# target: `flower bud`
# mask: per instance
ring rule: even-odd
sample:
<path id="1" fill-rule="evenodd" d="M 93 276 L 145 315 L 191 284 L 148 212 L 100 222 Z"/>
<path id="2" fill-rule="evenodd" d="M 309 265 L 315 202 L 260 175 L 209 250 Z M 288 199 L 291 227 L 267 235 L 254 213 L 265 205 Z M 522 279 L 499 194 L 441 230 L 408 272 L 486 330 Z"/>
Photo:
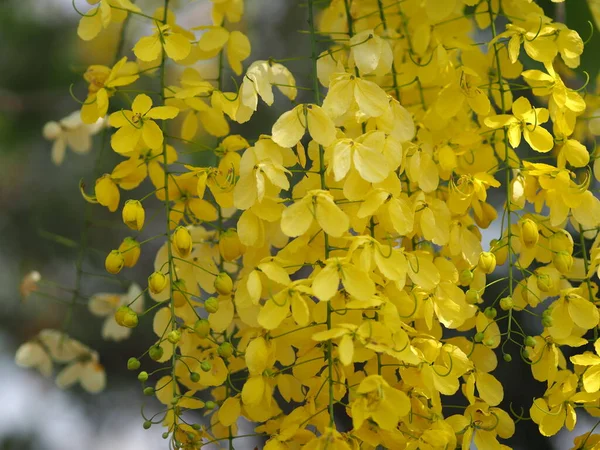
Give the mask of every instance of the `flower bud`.
<path id="1" fill-rule="evenodd" d="M 155 345 L 149 348 L 149 355 L 152 360 L 157 361 L 161 359 L 164 353 L 164 352 L 163 348 L 158 345 Z"/>
<path id="2" fill-rule="evenodd" d="M 233 354 L 233 348 L 232 344 L 228 342 L 223 342 L 217 349 L 217 354 L 223 358 L 228 358 L 232 356 Z"/>
<path id="3" fill-rule="evenodd" d="M 533 347 L 536 345 L 536 341 L 534 337 L 530 336 L 526 336 L 524 340 L 524 345 L 527 347 Z"/>
<path id="4" fill-rule="evenodd" d="M 175 230 L 172 236 L 172 243 L 179 256 L 183 258 L 187 257 L 191 252 L 193 244 L 192 238 L 190 233 L 188 229 L 182 226 L 178 226 Z"/>
<path id="5" fill-rule="evenodd" d="M 503 356 L 504 361 L 508 363 L 512 361 L 512 356 L 510 354 L 506 353 Z"/>
<path id="6" fill-rule="evenodd" d="M 229 261 L 233 261 L 239 258 L 245 251 L 245 246 L 241 242 L 235 229 L 231 228 L 224 232 L 219 236 L 219 251 L 224 260 Z"/>
<path id="7" fill-rule="evenodd" d="M 526 248 L 533 248 L 537 243 L 539 239 L 539 232 L 537 224 L 533 220 L 529 219 L 524 219 L 521 224 L 521 239 Z"/>
<path id="8" fill-rule="evenodd" d="M 218 311 L 219 307 L 219 302 L 217 298 L 215 297 L 210 297 L 204 301 L 204 306 L 207 312 L 211 313 L 215 313 Z"/>
<path id="9" fill-rule="evenodd" d="M 215 408 L 216 406 L 215 402 L 210 400 L 206 402 L 205 401 L 205 405 L 206 409 L 211 410 Z"/>
<path id="10" fill-rule="evenodd" d="M 512 309 L 514 305 L 514 303 L 512 297 L 508 296 L 502 298 L 499 302 L 500 308 L 504 311 L 508 311 Z"/>
<path id="11" fill-rule="evenodd" d="M 542 292 L 546 293 L 550 291 L 553 287 L 553 281 L 550 275 L 549 275 L 545 273 L 541 273 L 537 274 L 536 282 L 538 289 Z"/>
<path id="12" fill-rule="evenodd" d="M 143 427 L 144 429 L 148 429 L 151 428 L 152 424 L 152 422 L 151 422 L 147 420 L 143 422 Z"/>
<path id="13" fill-rule="evenodd" d="M 180 341 L 181 337 L 181 331 L 179 330 L 172 330 L 167 336 L 167 340 L 172 344 L 176 344 Z"/>
<path id="14" fill-rule="evenodd" d="M 168 281 L 167 277 L 161 272 L 153 272 L 148 278 L 148 287 L 150 291 L 154 294 L 158 294 L 164 290 L 167 285 Z"/>
<path id="15" fill-rule="evenodd" d="M 137 231 L 141 230 L 144 224 L 145 216 L 145 211 L 140 201 L 138 200 L 127 200 L 122 210 L 122 218 L 124 223 L 130 228 Z"/>
<path id="16" fill-rule="evenodd" d="M 194 330 L 197 335 L 203 338 L 207 337 L 209 335 L 210 331 L 210 324 L 208 320 L 206 319 L 198 319 L 194 325 Z"/>
<path id="17" fill-rule="evenodd" d="M 144 382 L 148 380 L 149 376 L 147 372 L 145 371 L 143 371 L 138 374 L 138 380 L 142 382 Z"/>
<path id="18" fill-rule="evenodd" d="M 173 282 L 173 296 L 172 298 L 174 306 L 178 308 L 184 306 L 188 301 L 187 290 L 185 281 L 182 279 L 178 279 Z"/>
<path id="19" fill-rule="evenodd" d="M 465 299 L 468 304 L 475 304 L 479 302 L 481 297 L 480 296 L 479 291 L 475 289 L 468 289 L 465 295 Z"/>
<path id="20" fill-rule="evenodd" d="M 465 286 L 466 286 L 470 285 L 473 280 L 474 276 L 472 271 L 468 269 L 465 269 L 460 272 L 459 277 L 459 281 L 460 285 Z"/>
<path id="21" fill-rule="evenodd" d="M 143 394 L 147 396 L 153 396 L 155 392 L 154 388 L 152 387 L 147 387 L 143 389 Z"/>
<path id="22" fill-rule="evenodd" d="M 124 267 L 131 267 L 135 266 L 139 259 L 141 252 L 141 248 L 139 243 L 134 239 L 130 237 L 126 237 L 121 244 L 118 249 L 121 253 L 124 259 Z"/>
<path id="23" fill-rule="evenodd" d="M 140 361 L 136 358 L 134 357 L 132 357 L 128 359 L 127 365 L 127 369 L 133 371 L 139 369 L 141 365 Z"/>
<path id="24" fill-rule="evenodd" d="M 484 314 L 488 319 L 493 320 L 497 315 L 497 311 L 495 308 L 491 307 L 487 307 L 484 311 Z"/>
<path id="25" fill-rule="evenodd" d="M 488 274 L 492 273 L 496 267 L 496 257 L 494 253 L 488 252 L 481 252 L 479 258 L 478 262 L 478 266 L 482 271 L 483 273 Z"/>
<path id="26" fill-rule="evenodd" d="M 484 337 L 485 337 L 483 332 L 477 332 L 474 337 L 474 341 L 477 343 L 481 343 L 484 339 Z"/>
<path id="27" fill-rule="evenodd" d="M 547 316 L 542 316 L 542 325 L 547 328 L 550 327 L 552 327 L 554 323 L 553 322 L 553 317 L 549 315 L 545 315 Z"/>
<path id="28" fill-rule="evenodd" d="M 196 372 L 191 372 L 190 375 L 190 380 L 195 383 L 199 382 L 200 378 L 200 374 Z"/>
<path id="29" fill-rule="evenodd" d="M 137 313 L 127 306 L 123 305 L 118 308 L 114 316 L 116 321 L 118 325 L 129 328 L 135 328 L 138 324 L 139 319 Z"/>
<path id="30" fill-rule="evenodd" d="M 202 371 L 207 372 L 209 372 L 212 368 L 212 364 L 208 361 L 202 361 L 200 366 Z"/>
<path id="31" fill-rule="evenodd" d="M 233 282 L 230 276 L 226 272 L 222 272 L 217 275 L 214 282 L 214 286 L 217 292 L 221 295 L 227 295 L 231 293 L 233 289 Z"/>
<path id="32" fill-rule="evenodd" d="M 118 274 L 122 269 L 125 263 L 124 257 L 120 251 L 116 250 L 112 250 L 107 256 L 105 260 L 105 267 L 108 272 L 112 274 Z"/>
<path id="33" fill-rule="evenodd" d="M 573 265 L 573 258 L 571 254 L 565 251 L 560 251 L 555 253 L 553 257 L 553 263 L 556 268 L 561 274 L 569 273 Z"/>

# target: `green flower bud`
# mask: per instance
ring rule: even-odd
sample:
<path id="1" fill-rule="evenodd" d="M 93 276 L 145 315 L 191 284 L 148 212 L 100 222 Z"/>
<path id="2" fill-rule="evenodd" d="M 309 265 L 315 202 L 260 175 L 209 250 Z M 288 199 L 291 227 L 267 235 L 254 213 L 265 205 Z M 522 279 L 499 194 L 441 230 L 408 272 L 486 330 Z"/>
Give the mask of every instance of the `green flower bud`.
<path id="1" fill-rule="evenodd" d="M 148 380 L 149 376 L 147 372 L 145 371 L 143 371 L 138 374 L 138 380 L 142 382 L 144 382 Z"/>
<path id="2" fill-rule="evenodd" d="M 207 372 L 209 372 L 212 368 L 212 364 L 208 361 L 202 361 L 200 366 L 202 371 Z"/>
<path id="3" fill-rule="evenodd" d="M 191 372 L 190 375 L 190 380 L 195 383 L 196 383 L 200 380 L 200 376 L 199 373 L 195 372 Z"/>
<path id="4" fill-rule="evenodd" d="M 172 344 L 176 344 L 180 341 L 181 337 L 181 331 L 177 329 L 178 330 L 172 330 L 167 336 L 167 340 Z"/>
<path id="5" fill-rule="evenodd" d="M 467 290 L 465 295 L 465 299 L 468 304 L 478 304 L 481 298 L 478 290 L 474 289 L 470 289 L 468 290 Z"/>
<path id="6" fill-rule="evenodd" d="M 500 307 L 503 311 L 508 311 L 512 309 L 514 305 L 514 303 L 512 297 L 508 296 L 506 296 L 501 299 L 499 303 Z"/>
<path id="7" fill-rule="evenodd" d="M 556 268 L 561 274 L 565 274 L 570 272 L 574 262 L 573 258 L 571 254 L 565 251 L 560 251 L 555 253 L 553 257 L 553 263 Z"/>
<path id="8" fill-rule="evenodd" d="M 208 408 L 206 409 L 211 410 L 215 408 L 216 406 L 215 402 L 210 400 L 206 402 L 205 403 L 205 408 Z"/>
<path id="9" fill-rule="evenodd" d="M 232 292 L 233 288 L 233 282 L 230 276 L 226 272 L 222 272 L 217 275 L 214 282 L 214 286 L 217 292 L 221 295 L 228 295 Z"/>
<path id="10" fill-rule="evenodd" d="M 493 320 L 497 315 L 497 310 L 493 307 L 488 307 L 484 310 L 484 314 L 488 319 Z"/>
<path id="11" fill-rule="evenodd" d="M 140 361 L 136 358 L 134 357 L 132 357 L 128 359 L 127 366 L 128 370 L 134 371 L 135 370 L 139 369 L 141 365 Z"/>
<path id="12" fill-rule="evenodd" d="M 204 301 L 204 306 L 207 312 L 211 313 L 215 313 L 218 311 L 219 307 L 219 302 L 217 298 L 215 297 L 210 297 Z"/>
<path id="13" fill-rule="evenodd" d="M 155 392 L 155 389 L 152 387 L 147 387 L 143 389 L 143 394 L 147 396 L 153 396 Z"/>
<path id="14" fill-rule="evenodd" d="M 548 315 L 544 316 L 542 316 L 542 325 L 547 328 L 553 326 L 553 320 L 552 316 Z"/>
<path id="15" fill-rule="evenodd" d="M 494 253 L 488 252 L 481 252 L 479 258 L 478 262 L 478 266 L 482 271 L 483 273 L 487 274 L 491 274 L 495 270 L 496 266 L 496 257 Z"/>
<path id="16" fill-rule="evenodd" d="M 550 291 L 553 287 L 553 281 L 550 275 L 545 273 L 539 273 L 536 278 L 536 282 L 538 289 L 542 292 L 546 293 Z"/>
<path id="17" fill-rule="evenodd" d="M 484 333 L 482 332 L 477 332 L 474 337 L 474 341 L 477 343 L 481 343 L 484 339 Z"/>
<path id="18" fill-rule="evenodd" d="M 536 345 L 536 341 L 534 337 L 530 336 L 526 336 L 524 340 L 524 345 L 527 347 L 533 347 Z"/>
<path id="19" fill-rule="evenodd" d="M 232 356 L 233 354 L 233 348 L 232 344 L 228 342 L 224 342 L 218 347 L 217 352 L 222 358 L 228 358 Z"/>
<path id="20" fill-rule="evenodd" d="M 138 324 L 139 319 L 137 313 L 128 306 L 124 305 L 119 307 L 115 313 L 114 318 L 118 325 L 129 328 L 135 328 Z"/>
<path id="21" fill-rule="evenodd" d="M 505 362 L 511 362 L 512 360 L 512 356 L 509 354 L 507 353 L 503 355 L 503 358 Z"/>
<path id="22" fill-rule="evenodd" d="M 152 422 L 148 421 L 144 421 L 143 426 L 144 429 L 148 429 L 152 426 Z"/>
<path id="23" fill-rule="evenodd" d="M 206 319 L 198 319 L 194 325 L 194 330 L 197 335 L 203 338 L 207 337 L 209 335 L 211 327 L 209 321 Z"/>
<path id="24" fill-rule="evenodd" d="M 470 285 L 473 280 L 474 276 L 472 271 L 468 269 L 465 269 L 460 272 L 459 277 L 459 281 L 460 285 L 465 286 L 466 286 Z"/>
<path id="25" fill-rule="evenodd" d="M 149 348 L 149 355 L 152 360 L 157 361 L 161 359 L 164 353 L 164 352 L 163 348 L 158 345 L 156 345 Z"/>

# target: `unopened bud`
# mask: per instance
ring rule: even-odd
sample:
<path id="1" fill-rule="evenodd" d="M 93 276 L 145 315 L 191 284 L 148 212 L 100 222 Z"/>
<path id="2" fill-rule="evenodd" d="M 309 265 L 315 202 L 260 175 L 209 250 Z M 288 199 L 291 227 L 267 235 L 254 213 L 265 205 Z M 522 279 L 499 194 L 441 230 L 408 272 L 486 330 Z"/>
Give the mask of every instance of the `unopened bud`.
<path id="1" fill-rule="evenodd" d="M 209 321 L 205 319 L 198 319 L 194 325 L 194 330 L 197 335 L 203 338 L 208 336 L 210 332 L 211 327 Z"/>
<path id="2" fill-rule="evenodd" d="M 208 361 L 202 361 L 200 366 L 202 371 L 207 372 L 209 372 L 212 368 L 212 364 Z"/>
<path id="3" fill-rule="evenodd" d="M 190 380 L 195 383 L 199 382 L 200 378 L 200 374 L 196 372 L 191 372 L 190 375 Z"/>
<path id="4" fill-rule="evenodd" d="M 492 273 L 496 267 L 496 257 L 493 253 L 489 252 L 482 252 L 479 257 L 478 263 L 478 267 L 482 270 L 483 273 L 488 274 Z"/>
<path id="5" fill-rule="evenodd" d="M 512 297 L 508 296 L 506 296 L 501 299 L 499 303 L 500 307 L 503 311 L 508 311 L 512 309 L 514 305 L 514 303 Z"/>
<path id="6" fill-rule="evenodd" d="M 233 282 L 230 276 L 226 272 L 222 272 L 217 275 L 214 282 L 214 286 L 217 291 L 220 295 L 227 295 L 231 293 L 233 289 Z"/>
<path id="7" fill-rule="evenodd" d="M 553 281 L 550 275 L 545 273 L 539 273 L 541 274 L 537 274 L 536 281 L 537 286 L 540 291 L 546 293 L 550 291 L 553 287 Z"/>
<path id="8" fill-rule="evenodd" d="M 123 208 L 122 213 L 123 222 L 130 228 L 137 231 L 141 230 L 144 224 L 145 216 L 145 211 L 140 201 L 136 200 L 127 200 Z"/>
<path id="9" fill-rule="evenodd" d="M 204 305 L 205 308 L 208 313 L 215 313 L 218 311 L 219 307 L 219 302 L 217 298 L 215 297 L 209 297 L 209 298 L 205 300 Z"/>
<path id="10" fill-rule="evenodd" d="M 123 305 L 118 308 L 115 313 L 114 318 L 118 325 L 129 328 L 135 328 L 138 324 L 139 319 L 137 313 L 127 306 Z"/>
<path id="11" fill-rule="evenodd" d="M 537 243 L 539 239 L 539 230 L 537 224 L 533 220 L 529 219 L 524 219 L 521 224 L 521 239 L 526 248 L 533 248 Z"/>
<path id="12" fill-rule="evenodd" d="M 167 277 L 161 272 L 153 272 L 148 278 L 148 286 L 150 291 L 154 294 L 158 294 L 164 290 L 167 285 L 168 281 Z"/>
<path id="13" fill-rule="evenodd" d="M 134 267 L 138 261 L 141 253 L 141 248 L 139 243 L 134 239 L 130 237 L 126 237 L 121 244 L 118 249 L 121 253 L 124 259 L 124 267 Z"/>
<path id="14" fill-rule="evenodd" d="M 127 369 L 133 371 L 139 369 L 141 365 L 140 361 L 136 358 L 134 357 L 132 357 L 128 359 L 127 365 Z"/>
<path id="15" fill-rule="evenodd" d="M 138 380 L 142 382 L 144 382 L 148 380 L 149 376 L 147 372 L 145 371 L 143 371 L 138 374 Z"/>
<path id="16" fill-rule="evenodd" d="M 182 226 L 178 226 L 175 230 L 172 236 L 172 243 L 179 256 L 183 258 L 187 257 L 191 252 L 193 244 L 192 238 L 190 233 L 188 229 Z"/>
<path id="17" fill-rule="evenodd" d="M 219 237 L 219 251 L 224 260 L 229 261 L 233 261 L 239 258 L 245 251 L 245 246 L 241 243 L 238 235 L 236 230 L 232 228 L 225 231 Z"/>
<path id="18" fill-rule="evenodd" d="M 497 311 L 495 308 L 491 307 L 487 307 L 484 311 L 484 314 L 488 319 L 493 320 L 497 315 Z"/>
<path id="19" fill-rule="evenodd" d="M 534 337 L 530 336 L 526 336 L 524 340 L 524 345 L 527 347 L 533 347 L 536 345 L 536 341 Z"/>
<path id="20" fill-rule="evenodd" d="M 465 295 L 465 299 L 468 304 L 475 304 L 479 303 L 480 299 L 481 298 L 478 290 L 474 289 L 470 289 L 468 290 L 467 290 Z"/>
<path id="21" fill-rule="evenodd" d="M 179 330 L 172 330 L 167 336 L 167 340 L 172 344 L 176 344 L 180 341 L 181 337 L 181 331 Z"/>
<path id="22" fill-rule="evenodd" d="M 217 351 L 218 355 L 222 357 L 223 358 L 228 358 L 232 356 L 233 354 L 233 348 L 232 344 L 228 342 L 224 342 L 218 347 Z"/>
<path id="23" fill-rule="evenodd" d="M 459 277 L 459 281 L 460 285 L 465 286 L 466 286 L 470 285 L 473 280 L 474 276 L 472 271 L 468 269 L 465 269 L 460 272 Z"/>
<path id="24" fill-rule="evenodd" d="M 149 355 L 152 360 L 157 361 L 161 359 L 164 353 L 164 352 L 163 348 L 158 345 L 155 345 L 149 348 Z"/>
<path id="25" fill-rule="evenodd" d="M 112 250 L 108 255 L 105 260 L 105 267 L 108 272 L 112 274 L 118 274 L 122 269 L 125 263 L 124 258 L 120 251 L 116 250 Z"/>
<path id="26" fill-rule="evenodd" d="M 553 257 L 553 263 L 557 270 L 562 274 L 567 274 L 571 269 L 573 265 L 574 260 L 571 254 L 565 251 L 560 251 L 555 253 Z"/>

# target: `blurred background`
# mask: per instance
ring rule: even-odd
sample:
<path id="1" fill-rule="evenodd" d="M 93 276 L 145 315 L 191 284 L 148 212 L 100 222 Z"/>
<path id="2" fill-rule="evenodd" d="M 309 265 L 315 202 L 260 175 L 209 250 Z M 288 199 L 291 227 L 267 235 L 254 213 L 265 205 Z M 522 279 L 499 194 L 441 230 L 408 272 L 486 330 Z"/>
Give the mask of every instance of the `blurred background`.
<path id="1" fill-rule="evenodd" d="M 90 314 L 86 306 L 77 304 L 68 330 L 70 335 L 98 351 L 107 373 L 108 385 L 105 392 L 96 396 L 87 393 L 77 386 L 67 391 L 58 390 L 52 379 L 45 379 L 37 372 L 16 367 L 13 360 L 16 348 L 45 328 L 62 328 L 70 296 L 62 295 L 64 303 L 33 295 L 23 302 L 19 293 L 19 283 L 24 275 L 33 270 L 40 271 L 43 280 L 53 280 L 68 288 L 75 285 L 75 262 L 79 253 L 77 247 L 84 224 L 84 203 L 77 186 L 82 177 L 88 186 L 94 186 L 93 167 L 100 142 L 97 136 L 90 155 L 78 155 L 69 150 L 62 165 L 57 167 L 50 160 L 51 143 L 43 139 L 42 128 L 46 122 L 63 118 L 80 107 L 69 94 L 69 85 L 80 99 L 85 99 L 86 88 L 81 76 L 89 64 L 108 63 L 113 60 L 115 41 L 105 34 L 89 44 L 77 39 L 76 30 L 79 17 L 68 0 L 1 0 L 0 5 L 0 168 L 0 380 L 0 449 L 38 450 L 105 449 L 166 449 L 159 426 L 143 431 L 139 405 L 146 401 L 149 410 L 157 409 L 157 401 L 144 399 L 134 374 L 126 370 L 127 358 L 143 353 L 147 343 L 155 341 L 149 321 L 142 321 L 133 338 L 119 343 L 107 342 L 101 339 L 102 320 Z M 244 18 L 238 26 L 250 37 L 253 52 L 245 65 L 256 59 L 283 58 L 308 55 L 308 37 L 296 31 L 306 28 L 305 9 L 295 0 L 247 0 Z M 88 234 L 90 246 L 83 259 L 82 293 L 86 297 L 98 292 L 124 293 L 128 284 L 102 277 L 104 255 L 128 234 L 123 226 L 103 208 L 95 207 Z M 528 366 L 515 357 L 510 364 L 500 362 L 496 374 L 505 386 L 504 410 L 512 402 L 515 412 L 524 407 L 526 416 L 533 397 L 543 393 L 543 385 L 534 381 Z M 517 449 L 571 449 L 573 437 L 589 430 L 596 421 L 580 412 L 574 433 L 561 433 L 550 441 L 540 437 L 535 424 L 527 421 L 518 424 L 516 436 L 507 443 Z M 590 35 L 591 8 L 596 2 L 572 0 L 558 6 L 548 1 L 543 4 L 550 16 L 557 15 L 586 40 Z M 289 100 L 279 95 L 273 109 L 262 108 L 249 124 L 232 130 L 252 139 L 269 129 L 276 115 L 290 108 Z M 179 24 L 188 27 L 209 24 L 211 2 L 207 0 L 179 0 Z M 126 275 L 141 284 L 152 270 L 153 258 L 159 243 L 144 245 L 141 262 Z M 587 46 L 580 70 L 587 70 L 594 81 L 600 65 L 598 54 L 600 35 L 596 30 Z M 298 86 L 308 86 L 310 67 L 301 62 L 285 63 L 296 74 Z M 100 165 L 101 174 L 110 170 L 117 160 L 113 152 L 106 151 Z M 130 21 L 128 36 L 140 35 L 147 23 L 135 18 Z M 163 2 L 140 0 L 140 4 L 146 12 Z M 499 233 L 499 227 L 491 227 L 484 239 L 486 244 Z M 252 449 L 256 444 L 248 442 L 235 445 L 239 450 Z M 125 198 L 150 190 L 145 184 Z M 541 331 L 524 321 L 531 335 Z M 493 202 L 500 208 L 504 200 L 498 196 Z M 80 9 L 87 11 L 85 1 L 77 1 Z M 131 49 L 133 43 L 128 39 L 124 49 Z M 204 70 L 214 70 L 210 62 Z"/>

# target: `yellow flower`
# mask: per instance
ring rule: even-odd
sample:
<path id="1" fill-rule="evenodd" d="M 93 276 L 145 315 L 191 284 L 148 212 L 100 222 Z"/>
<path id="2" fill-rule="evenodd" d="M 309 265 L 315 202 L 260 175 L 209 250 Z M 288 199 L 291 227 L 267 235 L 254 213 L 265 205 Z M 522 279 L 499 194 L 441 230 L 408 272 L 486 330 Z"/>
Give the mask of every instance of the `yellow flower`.
<path id="1" fill-rule="evenodd" d="M 81 39 L 86 41 L 94 39 L 102 30 L 107 28 L 111 22 L 122 22 L 127 15 L 128 11 L 141 12 L 140 8 L 129 0 L 88 0 L 89 4 L 99 4 L 87 12 L 80 20 L 77 33 Z"/>
<path id="2" fill-rule="evenodd" d="M 512 108 L 513 115 L 504 114 L 487 117 L 484 122 L 490 128 L 499 128 L 506 127 L 510 144 L 514 149 L 520 145 L 521 133 L 532 149 L 542 153 L 550 151 L 554 146 L 554 141 L 552 135 L 545 129 L 541 125 L 548 121 L 549 117 L 549 113 L 547 109 L 543 108 L 533 108 L 526 97 L 521 97 L 513 103 Z"/>
<path id="3" fill-rule="evenodd" d="M 95 195 L 98 202 L 102 205 L 107 207 L 111 212 L 115 212 L 118 207 L 120 199 L 120 192 L 111 175 L 105 174 L 103 176 L 96 180 L 95 189 Z"/>
<path id="4" fill-rule="evenodd" d="M 111 68 L 100 65 L 93 65 L 88 68 L 83 76 L 85 80 L 89 85 L 88 90 L 88 95 L 81 109 L 81 118 L 84 123 L 93 124 L 106 116 L 109 106 L 109 98 L 115 94 L 118 88 L 134 83 L 139 77 L 138 73 L 139 69 L 136 63 L 127 61 L 127 57 L 123 57 Z"/>
<path id="5" fill-rule="evenodd" d="M 177 116 L 179 112 L 177 108 L 169 106 L 164 106 L 152 107 L 152 101 L 150 97 L 145 94 L 139 94 L 134 100 L 132 104 L 132 110 L 124 110 L 116 112 L 110 115 L 109 120 L 110 125 L 120 129 L 111 137 L 111 146 L 118 153 L 126 155 L 130 154 L 137 149 L 138 145 L 141 141 L 151 149 L 158 149 L 162 147 L 163 143 L 163 132 L 153 119 L 171 119 Z"/>
<path id="6" fill-rule="evenodd" d="M 336 73 L 331 75 L 329 91 L 323 103 L 323 109 L 332 119 L 336 119 L 352 109 L 354 103 L 358 109 L 356 113 L 357 119 L 373 117 L 379 117 L 388 111 L 389 107 L 388 97 L 384 90 L 372 81 L 369 81 L 348 73 Z"/>
<path id="7" fill-rule="evenodd" d="M 399 422 L 400 418 L 408 414 L 410 410 L 410 401 L 405 393 L 391 387 L 384 378 L 378 375 L 370 375 L 362 380 L 356 391 L 356 396 L 355 400 L 351 402 L 351 412 L 354 428 L 359 429 L 367 419 L 371 419 L 377 423 L 383 430 L 391 430 L 395 428 Z"/>
<path id="8" fill-rule="evenodd" d="M 163 49 L 168 57 L 176 61 L 185 59 L 190 53 L 192 47 L 189 39 L 185 34 L 174 31 L 172 26 L 168 24 L 157 25 L 157 29 L 152 36 L 142 37 L 136 44 L 133 49 L 134 54 L 142 61 L 154 61 L 159 58 Z"/>
<path id="9" fill-rule="evenodd" d="M 305 133 L 306 128 L 314 140 L 321 145 L 326 146 L 330 145 L 334 140 L 336 136 L 336 129 L 332 120 L 324 113 L 323 109 L 316 105 L 310 104 L 307 105 L 301 104 L 280 116 L 273 126 L 272 133 L 272 138 L 274 142 L 282 147 L 293 147 L 298 143 Z"/>
<path id="10" fill-rule="evenodd" d="M 198 27 L 198 29 L 207 30 L 201 37 L 198 42 L 198 48 L 202 51 L 201 59 L 208 59 L 214 57 L 226 47 L 227 49 L 227 58 L 230 66 L 236 75 L 241 75 L 242 71 L 242 62 L 249 57 L 251 50 L 250 42 L 245 34 L 239 31 L 229 31 L 221 26 L 210 26 L 206 27 Z"/>
<path id="11" fill-rule="evenodd" d="M 103 339 L 108 340 L 120 341 L 129 337 L 131 333 L 131 329 L 123 326 L 119 326 L 115 320 L 115 313 L 119 307 L 126 305 L 130 307 L 134 312 L 138 314 L 142 312 L 144 307 L 144 299 L 141 288 L 136 284 L 132 282 L 126 294 L 106 293 L 98 293 L 93 295 L 90 299 L 88 306 L 91 313 L 99 317 L 106 317 L 103 324 L 102 331 L 102 335 Z"/>

